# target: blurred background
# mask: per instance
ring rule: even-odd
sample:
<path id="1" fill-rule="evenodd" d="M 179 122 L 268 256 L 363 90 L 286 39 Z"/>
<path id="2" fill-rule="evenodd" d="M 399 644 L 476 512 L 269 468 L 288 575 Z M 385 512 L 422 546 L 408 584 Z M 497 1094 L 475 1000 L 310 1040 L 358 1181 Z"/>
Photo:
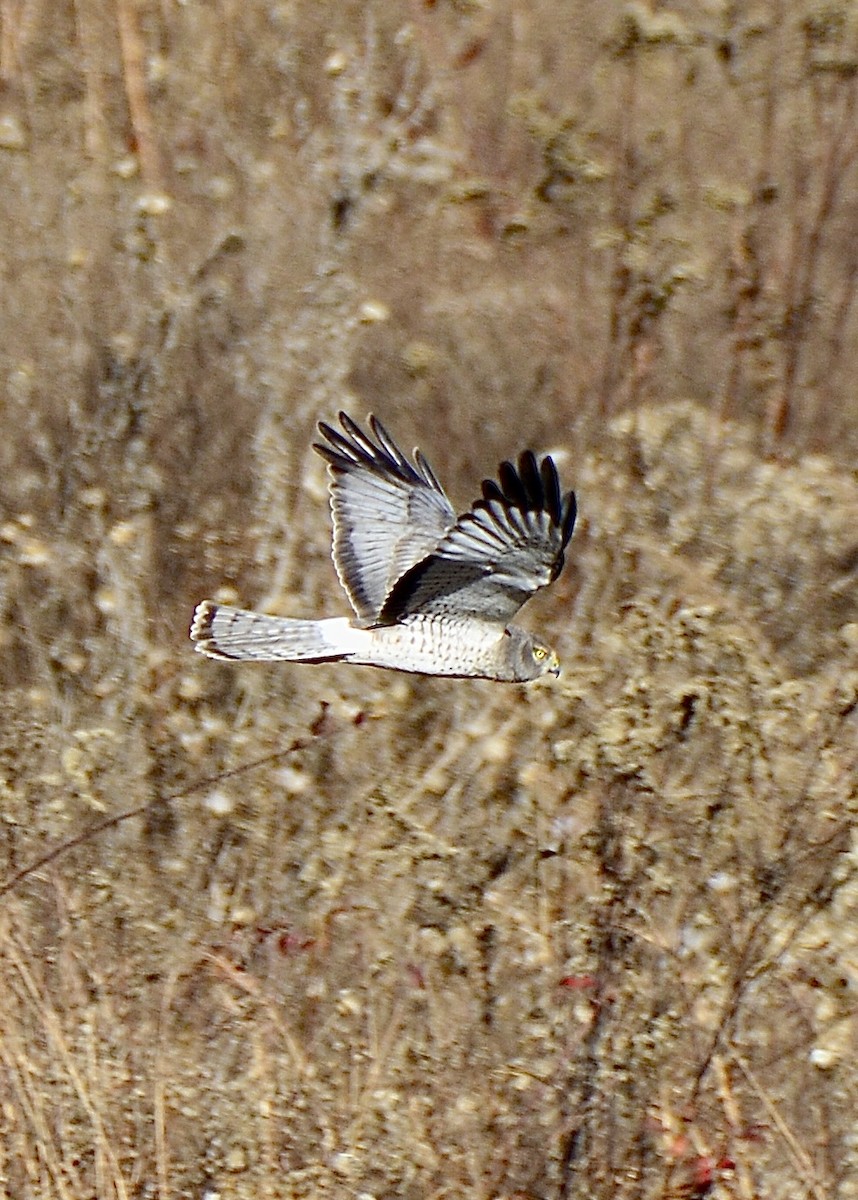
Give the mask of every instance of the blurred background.
<path id="1" fill-rule="evenodd" d="M 858 702 L 858 10 L 853 3 L 545 0 L 243 0 L 0 0 L 0 414 L 0 846 L 0 1193 L 14 1200 L 153 1197 L 565 1198 L 858 1196 L 858 844 L 855 833 Z M 324 464 L 311 450 L 316 420 L 375 412 L 405 447 L 419 444 L 462 509 L 479 494 L 479 481 L 525 447 L 553 453 L 581 511 L 564 576 L 523 614 L 563 657 L 561 680 L 528 688 L 407 676 L 341 666 L 222 666 L 194 656 L 186 633 L 193 605 L 205 595 L 301 617 L 347 612 L 332 566 Z"/>

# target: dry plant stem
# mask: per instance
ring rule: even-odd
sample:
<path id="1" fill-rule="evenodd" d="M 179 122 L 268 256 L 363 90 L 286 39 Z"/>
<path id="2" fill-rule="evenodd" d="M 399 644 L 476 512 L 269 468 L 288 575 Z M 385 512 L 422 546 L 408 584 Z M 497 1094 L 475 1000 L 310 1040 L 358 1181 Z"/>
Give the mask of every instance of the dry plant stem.
<path id="1" fill-rule="evenodd" d="M 769 436 L 773 443 L 779 441 L 787 429 L 795 408 L 801 372 L 802 356 L 806 350 L 819 287 L 818 280 L 822 265 L 822 251 L 841 190 L 858 158 L 858 136 L 856 132 L 856 80 L 850 79 L 843 82 L 842 114 L 839 119 L 835 118 L 826 130 L 827 146 L 824 162 L 819 173 L 820 185 L 809 221 L 802 221 L 799 199 L 803 197 L 805 180 L 801 176 L 794 181 L 796 208 L 790 265 L 785 287 L 788 307 L 785 314 L 783 384 L 778 408 L 769 414 Z M 811 428 L 816 414 L 809 414 Z"/>
<path id="2" fill-rule="evenodd" d="M 108 104 L 105 67 L 110 57 L 105 33 L 108 22 L 108 0 L 75 0 L 75 13 L 78 37 L 80 42 L 85 91 L 84 116 L 84 145 L 90 161 L 101 171 L 106 172 L 109 162 L 110 144 L 107 114 Z"/>
<path id="3" fill-rule="evenodd" d="M 7 1079 L 10 1095 L 19 1115 L 24 1117 L 36 1134 L 38 1148 L 35 1157 L 36 1161 L 28 1161 L 26 1165 L 29 1176 L 39 1181 L 41 1187 L 53 1186 L 60 1200 L 74 1200 L 75 1194 L 70 1188 L 57 1146 L 49 1117 L 43 1106 L 44 1100 L 35 1084 L 36 1073 L 24 1047 L 11 1044 L 11 1033 L 0 1038 L 0 1057 Z"/>
<path id="4" fill-rule="evenodd" d="M 839 293 L 833 303 L 834 319 L 823 374 L 828 377 L 833 376 L 835 370 L 842 371 L 846 365 L 849 347 L 847 343 L 848 336 L 847 332 L 849 320 L 855 309 L 856 297 L 858 293 L 858 237 L 851 240 L 847 253 L 844 275 L 838 289 Z"/>
<path id="5" fill-rule="evenodd" d="M 159 1033 L 153 1067 L 153 1108 L 155 1140 L 155 1159 L 159 1190 L 159 1200 L 170 1200 L 170 1173 L 169 1144 L 167 1134 L 166 1091 L 168 1072 L 165 1059 L 166 1037 L 169 1021 L 169 1013 L 177 985 L 182 973 L 181 967 L 177 965 L 170 972 L 164 984 L 158 1015 Z"/>
<path id="6" fill-rule="evenodd" d="M 0 79 L 5 84 L 16 84 L 23 81 L 23 66 L 22 53 L 26 30 L 26 11 L 29 6 L 26 0 L 0 0 Z"/>
<path id="7" fill-rule="evenodd" d="M 85 427 L 94 398 L 86 384 L 99 374 L 99 351 L 116 322 L 111 299 L 113 266 L 107 247 L 109 232 L 114 226 L 115 214 L 111 200 L 109 174 L 112 155 L 108 66 L 114 56 L 115 44 L 111 36 L 115 31 L 112 2 L 108 0 L 74 0 L 74 16 L 80 50 L 84 89 L 83 116 L 83 140 L 86 165 L 81 177 L 80 238 L 85 250 L 85 261 L 71 291 L 70 319 L 76 328 L 80 355 L 80 374 L 84 387 L 72 389 L 67 402 L 71 422 L 78 427 Z"/>
<path id="8" fill-rule="evenodd" d="M 754 335 L 758 304 L 765 296 L 766 278 L 761 260 L 761 226 L 767 211 L 766 197 L 781 175 L 777 168 L 777 117 L 780 86 L 778 75 L 783 53 L 782 34 L 782 0 L 775 0 L 771 40 L 766 64 L 767 82 L 763 89 L 756 147 L 756 166 L 750 171 L 752 192 L 750 203 L 738 212 L 730 257 L 731 269 L 727 276 L 729 303 L 733 311 L 728 375 L 719 409 L 720 414 L 724 419 L 737 416 L 744 388 L 750 385 L 748 368 L 755 352 L 749 338 Z M 776 402 L 782 404 L 782 397 Z"/>
<path id="9" fill-rule="evenodd" d="M 753 1200 L 757 1192 L 748 1165 L 734 1152 L 733 1143 L 743 1127 L 742 1111 L 732 1083 L 731 1075 L 723 1056 L 719 1055 L 714 1062 L 715 1087 L 722 1104 L 728 1130 L 728 1138 L 721 1150 L 729 1153 L 734 1163 L 740 1200 Z M 706 1154 L 712 1154 L 712 1149 L 706 1149 Z"/>
<path id="10" fill-rule="evenodd" d="M 612 188 L 612 224 L 616 242 L 608 257 L 611 262 L 610 300 L 607 336 L 598 411 L 603 419 L 617 409 L 626 396 L 617 394 L 623 383 L 634 375 L 632 347 L 629 335 L 629 303 L 631 276 L 626 260 L 632 235 L 632 214 L 627 171 L 634 172 L 634 140 L 639 68 L 637 51 L 632 47 L 619 61 L 618 69 L 621 73 L 621 85 L 618 91 L 619 107 L 617 115 L 618 139 Z"/>
<path id="11" fill-rule="evenodd" d="M 599 1103 L 604 1077 L 602 1058 L 608 1047 L 613 1033 L 612 1004 L 597 1001 L 592 1019 L 586 1032 L 586 1048 L 578 1069 L 579 1084 L 574 1102 L 575 1114 L 572 1127 L 565 1135 L 562 1146 L 558 1200 L 567 1200 L 577 1194 L 577 1180 L 581 1172 L 587 1169 L 593 1141 L 599 1136 L 595 1127 L 599 1116 L 610 1121 L 610 1107 Z M 619 787 L 603 793 L 599 807 L 598 848 L 599 877 L 602 890 L 602 901 L 597 906 L 594 924 L 594 949 L 595 975 L 602 990 L 610 990 L 616 976 L 617 964 L 622 961 L 623 914 L 624 910 L 622 872 L 613 803 L 621 792 Z"/>
<path id="12" fill-rule="evenodd" d="M 28 964 L 25 950 L 17 945 L 13 936 L 7 936 L 5 942 L 6 950 L 22 981 L 33 1008 L 39 1013 L 41 1024 L 53 1049 L 72 1083 L 91 1124 L 97 1152 L 104 1160 L 110 1192 L 119 1200 L 128 1200 L 128 1194 L 113 1147 L 113 1141 L 106 1129 L 99 1111 L 92 1102 L 89 1089 L 79 1071 L 55 1009 L 42 993 Z"/>
<path id="13" fill-rule="evenodd" d="M 742 1056 L 731 1052 L 730 1059 L 740 1070 L 761 1102 L 767 1114 L 783 1140 L 789 1154 L 801 1176 L 809 1194 L 817 1200 L 826 1200 L 831 1194 L 819 1179 L 813 1160 L 795 1136 L 784 1119 L 780 1110 Z"/>
<path id="14" fill-rule="evenodd" d="M 164 191 L 164 175 L 156 132 L 146 87 L 145 72 L 145 47 L 139 26 L 136 7 L 134 0 L 116 0 L 116 12 L 123 67 L 123 74 L 130 118 L 144 186 L 149 192 L 160 193 Z"/>
<path id="15" fill-rule="evenodd" d="M 257 1000 L 266 1013 L 272 1028 L 283 1043 L 296 1074 L 303 1074 L 308 1068 L 307 1058 L 299 1043 L 297 1038 L 288 1026 L 279 1011 L 276 999 L 268 994 L 263 986 L 245 972 L 239 971 L 222 955 L 212 952 L 206 952 L 202 957 L 236 988 Z"/>
<path id="16" fill-rule="evenodd" d="M 171 795 L 161 797 L 110 816 L 89 826 L 76 836 L 57 845 L 18 871 L 0 885 L 0 900 L 28 877 L 72 850 L 82 845 L 101 834 L 135 817 L 144 815 L 156 808 L 173 803 L 214 785 L 237 778 L 305 748 L 309 743 L 308 739 L 298 738 L 287 748 L 244 764 L 215 776 L 205 778 Z"/>

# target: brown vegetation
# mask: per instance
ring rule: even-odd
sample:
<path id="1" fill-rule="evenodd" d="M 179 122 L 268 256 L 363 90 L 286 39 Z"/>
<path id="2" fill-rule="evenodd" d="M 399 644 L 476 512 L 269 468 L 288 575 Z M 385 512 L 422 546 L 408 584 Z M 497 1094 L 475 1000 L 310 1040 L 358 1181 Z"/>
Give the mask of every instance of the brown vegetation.
<path id="1" fill-rule="evenodd" d="M 0 0 L 0 179 L 4 196 L 0 576 L 0 779 L 4 850 L 0 897 L 0 1188 L 13 1200 L 154 1197 L 460 1198 L 857 1197 L 858 882 L 855 822 L 858 731 L 858 308 L 858 21 L 850 3 L 608 4 L 585 0 L 173 4 L 151 0 Z M 524 445 L 555 452 L 582 512 L 565 576 L 525 614 L 563 654 L 561 681 L 524 689 L 333 667 L 222 667 L 193 656 L 186 631 L 193 602 L 213 592 L 296 616 L 345 612 L 331 564 L 323 466 L 309 450 L 315 420 L 374 410 L 406 444 L 418 443 L 463 506 L 481 477 Z"/>

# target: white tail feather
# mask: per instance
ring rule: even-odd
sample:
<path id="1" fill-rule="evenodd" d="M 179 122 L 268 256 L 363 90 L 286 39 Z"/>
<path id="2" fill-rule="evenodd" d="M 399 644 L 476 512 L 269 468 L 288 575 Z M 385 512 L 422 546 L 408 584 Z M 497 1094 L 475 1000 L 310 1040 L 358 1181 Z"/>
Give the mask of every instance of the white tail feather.
<path id="1" fill-rule="evenodd" d="M 205 599 L 195 609 L 189 634 L 198 652 L 217 659 L 270 661 L 279 660 L 312 662 L 341 660 L 352 656 L 359 647 L 361 637 L 366 637 L 365 631 L 353 629 L 346 618 L 315 621 L 268 616 L 250 611 L 216 604 Z"/>

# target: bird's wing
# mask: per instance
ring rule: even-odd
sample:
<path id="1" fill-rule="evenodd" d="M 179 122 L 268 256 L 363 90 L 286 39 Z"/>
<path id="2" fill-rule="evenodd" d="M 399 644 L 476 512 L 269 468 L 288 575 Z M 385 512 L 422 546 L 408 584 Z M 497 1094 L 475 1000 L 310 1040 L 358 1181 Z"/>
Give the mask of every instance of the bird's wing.
<path id="1" fill-rule="evenodd" d="M 452 526 L 438 546 L 399 578 L 381 612 L 381 621 L 395 621 L 409 615 L 434 613 L 475 617 L 505 625 L 534 592 L 556 579 L 564 564 L 564 550 L 571 537 L 576 517 L 575 493 L 561 494 L 556 466 L 549 455 L 539 463 L 531 451 L 521 454 L 517 470 L 509 461 L 500 464 L 498 481 L 485 480 L 482 498 Z"/>
<path id="2" fill-rule="evenodd" d="M 334 532 L 332 552 L 338 576 L 360 621 L 371 623 L 379 619 L 385 602 L 397 580 L 438 546 L 455 524 L 456 514 L 429 464 L 417 450 L 412 465 L 376 418 L 369 418 L 372 437 L 361 429 L 345 412 L 339 413 L 342 432 L 322 422 L 318 427 L 327 444 L 318 443 L 313 446 L 328 462 L 331 476 L 330 492 Z"/>

